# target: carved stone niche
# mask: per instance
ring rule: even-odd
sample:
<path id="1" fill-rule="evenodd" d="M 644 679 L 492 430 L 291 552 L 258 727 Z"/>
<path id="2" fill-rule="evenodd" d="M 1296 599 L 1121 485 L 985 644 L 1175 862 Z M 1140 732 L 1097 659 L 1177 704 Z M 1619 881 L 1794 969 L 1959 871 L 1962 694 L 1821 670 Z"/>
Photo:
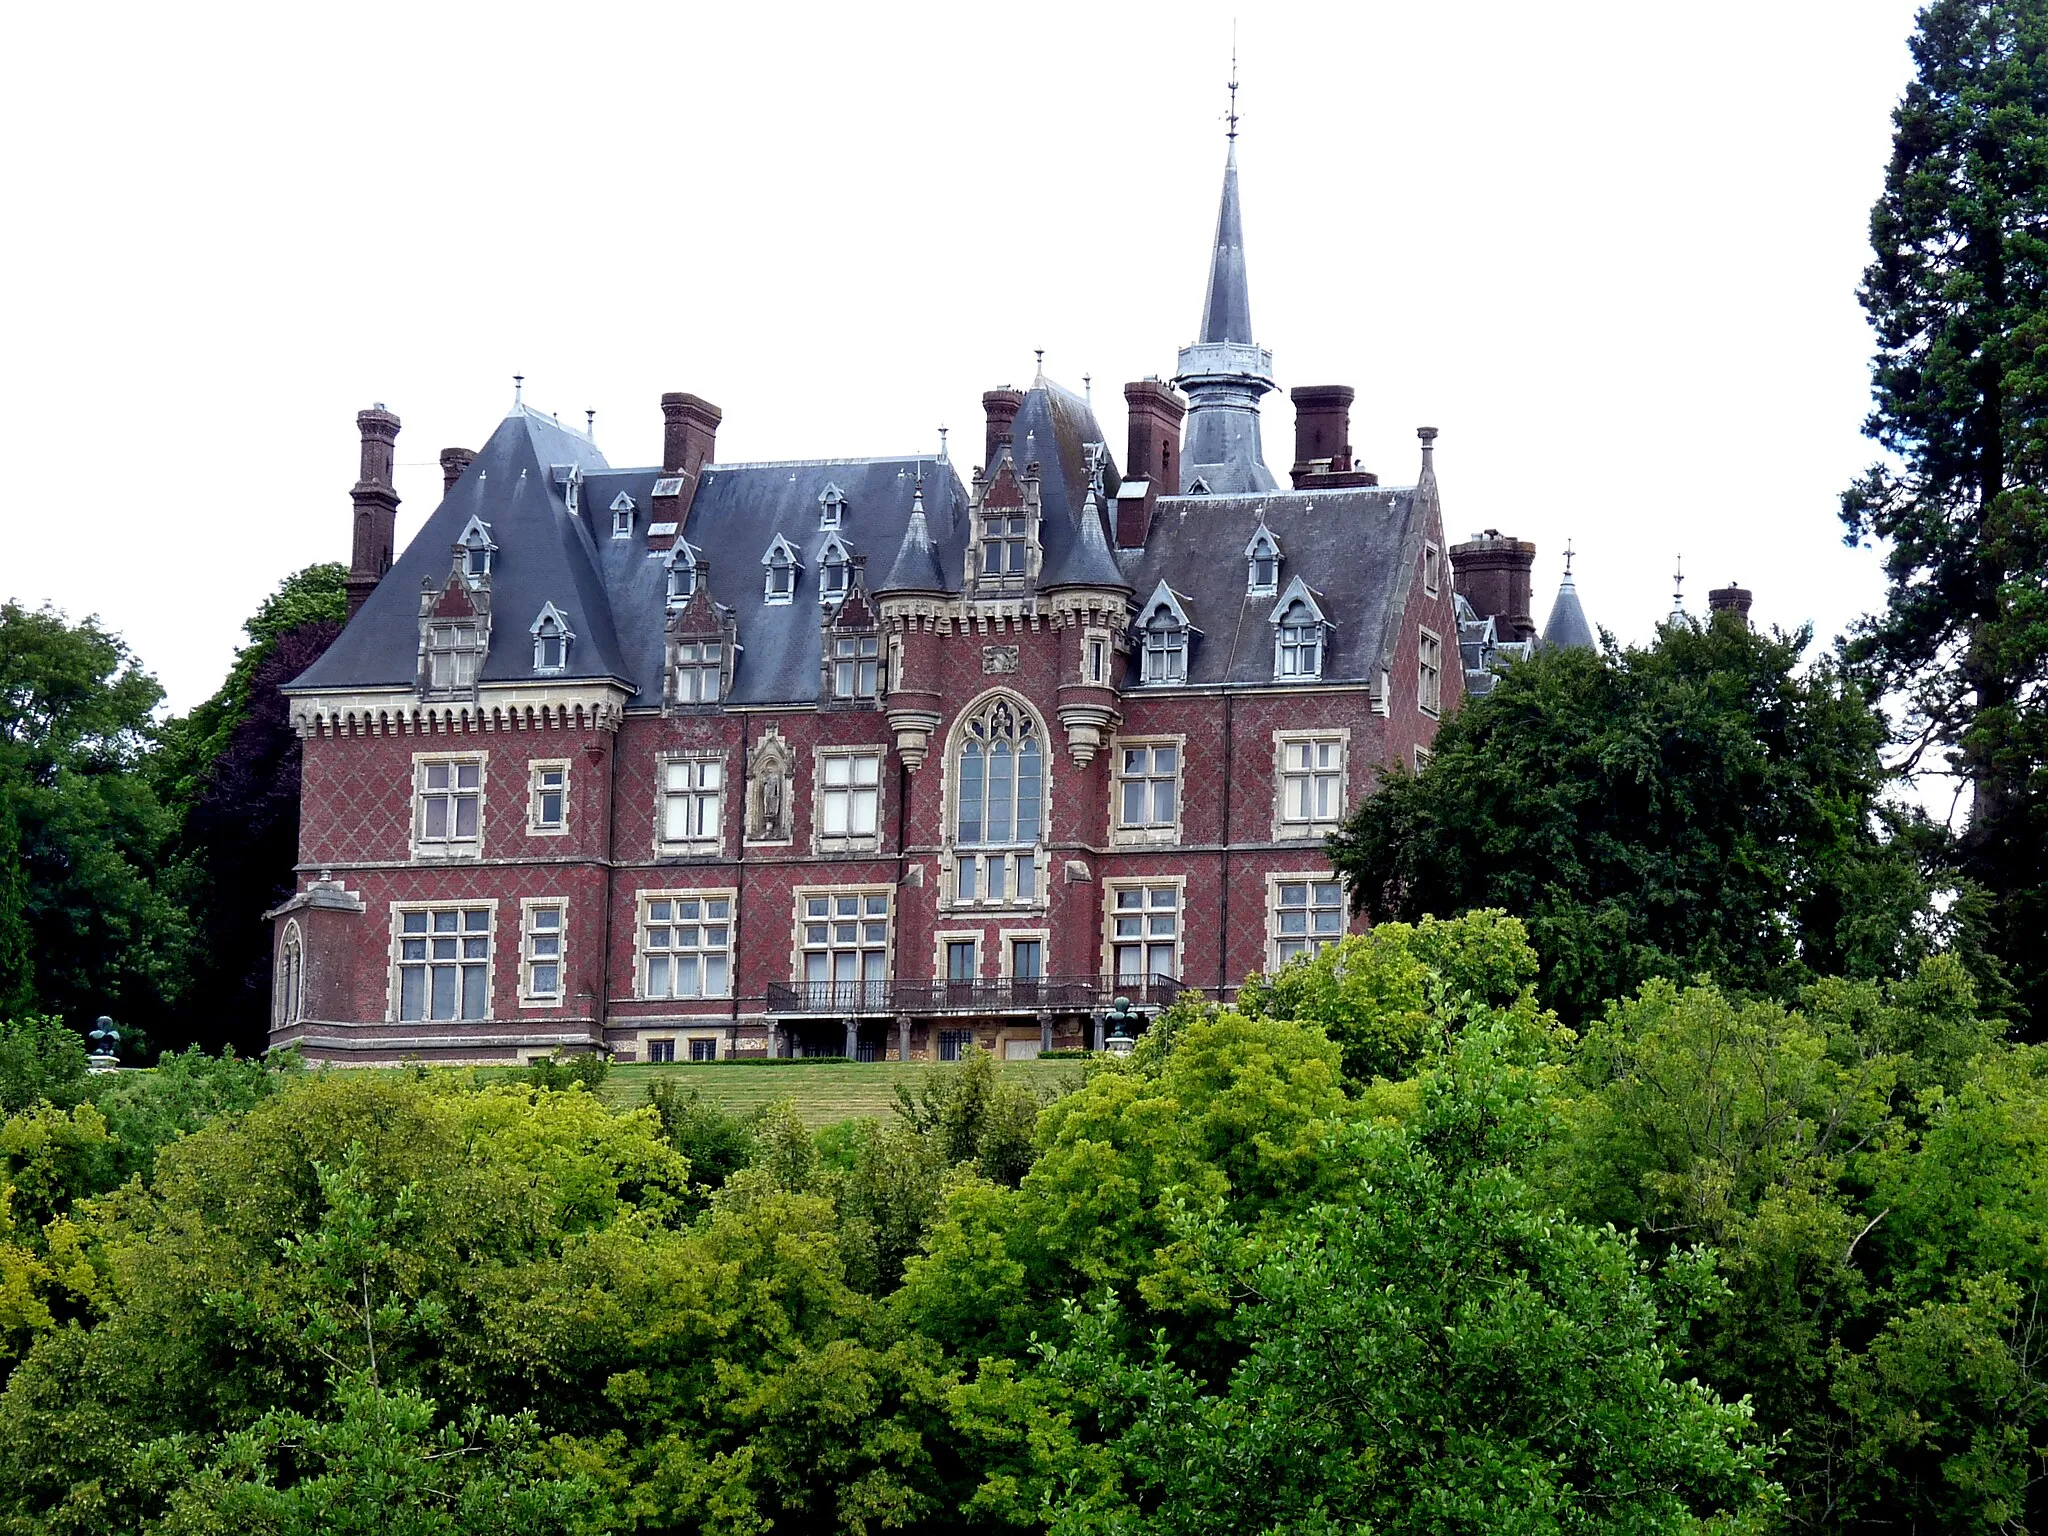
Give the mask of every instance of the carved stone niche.
<path id="1" fill-rule="evenodd" d="M 791 840 L 793 784 L 796 754 L 773 725 L 754 747 L 747 758 L 746 837 L 752 842 L 785 842 Z"/>

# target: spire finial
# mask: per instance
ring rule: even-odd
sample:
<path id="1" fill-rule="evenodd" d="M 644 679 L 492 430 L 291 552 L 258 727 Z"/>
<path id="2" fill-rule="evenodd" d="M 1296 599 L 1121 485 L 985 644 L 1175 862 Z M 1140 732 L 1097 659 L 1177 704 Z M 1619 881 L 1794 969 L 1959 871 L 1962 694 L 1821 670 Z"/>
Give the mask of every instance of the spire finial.
<path id="1" fill-rule="evenodd" d="M 940 439 L 939 462 L 944 463 L 949 462 L 948 451 L 948 427 L 941 423 L 938 428 L 938 434 Z M 919 482 L 921 488 L 922 473 L 920 469 Z"/>
<path id="2" fill-rule="evenodd" d="M 595 409 L 586 408 L 586 436 L 594 439 L 594 421 L 596 413 Z"/>
<path id="3" fill-rule="evenodd" d="M 1085 371 L 1083 375 L 1084 391 L 1084 396 L 1088 404 L 1092 405 L 1092 374 Z"/>
<path id="4" fill-rule="evenodd" d="M 1044 383 L 1043 366 L 1044 348 L 1036 348 L 1034 352 L 1036 363 L 1036 374 L 1035 383 Z"/>
<path id="5" fill-rule="evenodd" d="M 522 404 L 523 388 L 523 374 L 514 374 L 515 390 L 515 406 Z"/>
<path id="6" fill-rule="evenodd" d="M 1569 538 L 1563 552 L 1564 564 L 1564 576 L 1567 581 L 1571 579 L 1574 554 L 1571 542 Z"/>
<path id="7" fill-rule="evenodd" d="M 1236 23 L 1233 19 L 1232 54 L 1232 67 L 1230 79 L 1228 83 L 1229 97 L 1229 107 L 1227 115 L 1227 137 L 1233 144 L 1237 136 L 1239 117 L 1236 108 L 1237 92 L 1239 87 L 1237 59 Z"/>
<path id="8" fill-rule="evenodd" d="M 1674 586 L 1674 617 L 1684 615 L 1682 595 L 1683 577 L 1682 554 L 1675 557 Z"/>

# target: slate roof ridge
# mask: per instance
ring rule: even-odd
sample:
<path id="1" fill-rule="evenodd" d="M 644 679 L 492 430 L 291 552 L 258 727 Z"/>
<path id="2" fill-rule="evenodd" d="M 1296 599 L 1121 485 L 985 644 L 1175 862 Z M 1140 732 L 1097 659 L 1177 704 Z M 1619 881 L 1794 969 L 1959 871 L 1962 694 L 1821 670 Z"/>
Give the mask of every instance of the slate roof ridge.
<path id="1" fill-rule="evenodd" d="M 819 468 L 847 465 L 930 463 L 936 465 L 943 462 L 933 451 L 913 454 L 835 457 L 754 461 L 709 461 L 702 466 L 705 473 L 735 470 Z"/>

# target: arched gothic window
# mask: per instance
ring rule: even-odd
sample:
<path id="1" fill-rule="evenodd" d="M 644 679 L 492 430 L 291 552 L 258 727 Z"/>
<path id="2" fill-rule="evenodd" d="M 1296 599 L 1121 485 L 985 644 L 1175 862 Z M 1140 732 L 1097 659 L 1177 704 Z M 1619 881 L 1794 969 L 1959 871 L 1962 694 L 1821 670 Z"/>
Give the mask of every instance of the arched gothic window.
<path id="1" fill-rule="evenodd" d="M 1305 601 L 1298 600 L 1288 606 L 1277 627 L 1275 675 L 1280 678 L 1314 678 L 1320 676 L 1324 625 L 1320 615 Z"/>
<path id="2" fill-rule="evenodd" d="M 667 605 L 672 608 L 680 606 L 695 594 L 698 577 L 697 563 L 691 545 L 679 540 L 667 558 Z"/>
<path id="3" fill-rule="evenodd" d="M 1043 829 L 1045 761 L 1042 732 L 1034 715 L 1014 699 L 998 696 L 965 721 L 960 729 L 954 764 L 955 900 L 964 904 L 1031 904 L 1040 899 L 1039 844 Z"/>
<path id="4" fill-rule="evenodd" d="M 1269 595 L 1276 591 L 1280 562 L 1280 546 L 1268 528 L 1261 524 L 1247 545 L 1245 552 L 1248 564 L 1248 595 Z"/>
<path id="5" fill-rule="evenodd" d="M 568 650 L 573 637 L 564 617 L 551 602 L 545 605 L 530 630 L 533 638 L 533 670 L 538 673 L 556 673 L 565 670 Z"/>
<path id="6" fill-rule="evenodd" d="M 1147 621 L 1143 633 L 1143 658 L 1142 675 L 1144 681 L 1168 683 L 1185 681 L 1186 671 L 1187 630 L 1170 610 L 1160 606 Z"/>
<path id="7" fill-rule="evenodd" d="M 279 949 L 276 973 L 275 1015 L 280 1026 L 297 1023 L 301 1016 L 303 987 L 303 944 L 300 930 L 296 921 L 287 921 Z"/>

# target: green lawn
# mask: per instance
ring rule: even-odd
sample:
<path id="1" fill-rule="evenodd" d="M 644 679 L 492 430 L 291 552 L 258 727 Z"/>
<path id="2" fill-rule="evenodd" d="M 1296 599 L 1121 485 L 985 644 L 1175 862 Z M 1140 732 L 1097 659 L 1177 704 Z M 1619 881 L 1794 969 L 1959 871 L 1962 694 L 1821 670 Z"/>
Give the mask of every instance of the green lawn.
<path id="1" fill-rule="evenodd" d="M 730 1112 L 744 1113 L 785 1098 L 792 1101 L 799 1116 L 813 1128 L 860 1116 L 881 1117 L 893 1112 L 898 1084 L 915 1085 L 925 1074 L 950 1068 L 915 1062 L 828 1065 L 674 1064 L 613 1064 L 599 1093 L 617 1108 L 644 1104 L 647 1085 L 656 1076 L 674 1079 Z M 998 1063 L 1000 1074 L 1048 1096 L 1080 1085 L 1084 1063 L 1072 1059 Z"/>

